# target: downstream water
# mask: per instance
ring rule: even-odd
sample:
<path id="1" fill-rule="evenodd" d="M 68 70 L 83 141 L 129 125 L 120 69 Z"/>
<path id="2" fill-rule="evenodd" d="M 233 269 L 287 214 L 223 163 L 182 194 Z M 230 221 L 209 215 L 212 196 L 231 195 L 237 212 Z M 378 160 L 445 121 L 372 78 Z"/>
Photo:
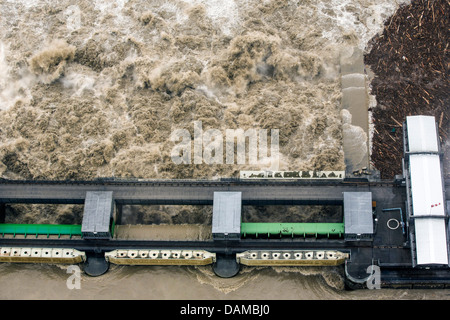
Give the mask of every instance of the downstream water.
<path id="1" fill-rule="evenodd" d="M 66 282 L 73 273 L 67 273 L 64 266 L 34 265 L 19 265 L 1 264 L 0 269 L 0 281 L 2 285 L 0 292 L 0 299 L 148 299 L 224 300 L 256 300 L 260 299 L 271 300 L 306 300 L 325 299 L 329 300 L 342 299 L 352 300 L 367 299 L 384 299 L 388 300 L 403 299 L 449 299 L 450 292 L 446 290 L 414 290 L 392 289 L 345 291 L 340 288 L 339 271 L 334 269 L 310 268 L 245 268 L 235 278 L 221 279 L 214 275 L 210 267 L 173 267 L 113 266 L 104 276 L 92 278 L 82 273 L 80 289 L 68 289 Z"/>
<path id="2" fill-rule="evenodd" d="M 62 179 L 87 179 L 103 176 L 150 178 L 210 178 L 236 176 L 239 170 L 255 170 L 267 168 L 271 163 L 235 165 L 175 165 L 170 157 L 174 143 L 167 139 L 175 129 L 194 130 L 193 121 L 202 121 L 203 128 L 216 130 L 259 128 L 280 130 L 280 170 L 345 170 L 340 107 L 341 88 L 339 64 L 341 57 L 351 56 L 355 47 L 365 50 L 369 40 L 383 28 L 383 23 L 403 1 L 389 0 L 342 0 L 302 1 L 218 0 L 90 1 L 0 0 L 0 175 L 7 178 Z M 215 276 L 210 267 L 112 267 L 107 274 L 95 279 L 82 274 L 81 289 L 68 290 L 66 281 L 70 275 L 63 266 L 0 264 L 0 299 L 371 299 L 448 299 L 448 290 L 372 290 L 348 292 L 343 290 L 341 268 L 245 268 L 234 279 L 221 279 Z M 72 214 L 79 220 L 80 210 L 75 208 L 43 212 L 31 206 L 19 206 L 13 218 L 15 222 L 68 223 Z"/>

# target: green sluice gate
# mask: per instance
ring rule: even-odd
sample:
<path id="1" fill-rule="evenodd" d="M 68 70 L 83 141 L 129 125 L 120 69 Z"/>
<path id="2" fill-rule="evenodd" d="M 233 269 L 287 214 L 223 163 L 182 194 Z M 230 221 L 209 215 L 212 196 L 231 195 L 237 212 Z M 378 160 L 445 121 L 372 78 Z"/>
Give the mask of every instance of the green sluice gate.
<path id="1" fill-rule="evenodd" d="M 344 233 L 344 223 L 246 223 L 241 223 L 241 235 L 243 238 L 248 237 L 271 237 L 278 236 L 291 237 L 326 236 L 341 237 Z M 50 235 L 65 236 L 78 236 L 82 237 L 81 225 L 38 224 L 0 224 L 0 234 L 3 238 L 6 235 L 15 235 L 33 236 L 46 235 L 48 238 Z M 113 234 L 115 227 L 114 221 L 111 226 L 111 233 Z"/>
<path id="2" fill-rule="evenodd" d="M 81 225 L 70 225 L 48 224 L 0 224 L 0 233 L 3 237 L 7 234 L 15 236 L 18 235 L 23 235 L 26 237 L 33 234 L 36 238 L 40 235 L 45 235 L 48 237 L 51 235 L 56 235 L 59 237 L 62 235 L 73 237 L 71 236 L 81 236 Z"/>
<path id="3" fill-rule="evenodd" d="M 248 223 L 241 223 L 241 236 L 244 238 L 249 236 L 252 237 L 272 237 L 277 236 L 303 237 L 314 236 L 341 237 L 344 233 L 344 223 Z"/>

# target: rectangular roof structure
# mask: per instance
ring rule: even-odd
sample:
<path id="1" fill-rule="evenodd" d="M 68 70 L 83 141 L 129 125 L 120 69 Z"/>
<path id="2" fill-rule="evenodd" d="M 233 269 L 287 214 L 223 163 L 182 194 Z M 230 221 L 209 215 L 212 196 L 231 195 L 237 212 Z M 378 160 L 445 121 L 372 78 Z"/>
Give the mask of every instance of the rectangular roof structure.
<path id="1" fill-rule="evenodd" d="M 343 192 L 344 198 L 344 213 L 345 233 L 358 235 L 365 234 L 373 234 L 373 227 L 372 204 L 372 192 Z"/>
<path id="2" fill-rule="evenodd" d="M 228 235 L 232 234 L 236 234 L 240 235 L 241 229 L 241 219 L 242 197 L 241 192 L 214 192 L 213 212 L 212 231 L 213 235 L 216 234 Z"/>
<path id="3" fill-rule="evenodd" d="M 417 265 L 440 264 L 448 264 L 447 243 L 445 220 L 445 214 L 440 159 L 438 155 L 420 154 L 410 155 L 409 163 L 410 167 L 411 193 L 412 203 L 412 217 L 421 217 L 415 219 L 415 234 Z M 441 215 L 442 219 L 435 219 Z"/>
<path id="4" fill-rule="evenodd" d="M 435 118 L 432 116 L 407 116 L 406 119 L 407 126 L 408 144 L 408 152 L 438 152 L 439 150 L 436 127 Z"/>
<path id="5" fill-rule="evenodd" d="M 433 219 L 430 218 L 426 219 L 415 219 L 415 232 L 417 265 L 448 264 L 446 230 L 444 219 Z"/>
<path id="6" fill-rule="evenodd" d="M 444 207 L 443 190 L 440 159 L 438 155 L 422 154 L 416 154 L 410 156 L 409 162 L 411 186 L 411 191 L 413 210 L 413 215 L 415 216 L 434 215 L 445 216 Z"/>
<path id="7" fill-rule="evenodd" d="M 113 202 L 113 191 L 101 191 L 97 192 L 88 191 L 86 194 L 83 217 L 81 230 L 84 238 L 93 237 L 109 237 L 110 220 L 113 214 L 114 203 Z"/>
<path id="8" fill-rule="evenodd" d="M 414 218 L 415 257 L 417 265 L 448 265 L 447 230 L 445 220 L 445 210 L 444 191 L 441 168 L 441 160 L 439 154 L 439 142 L 437 134 L 435 118 L 431 116 L 410 116 L 406 118 L 408 142 L 406 151 L 410 153 L 408 161 L 409 166 L 410 194 L 410 199 L 412 206 L 410 217 Z"/>

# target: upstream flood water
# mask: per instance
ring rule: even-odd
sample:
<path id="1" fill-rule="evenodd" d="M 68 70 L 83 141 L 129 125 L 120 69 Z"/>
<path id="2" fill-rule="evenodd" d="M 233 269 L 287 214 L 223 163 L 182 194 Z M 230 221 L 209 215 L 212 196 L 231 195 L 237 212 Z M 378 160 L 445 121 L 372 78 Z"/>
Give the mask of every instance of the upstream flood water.
<path id="1" fill-rule="evenodd" d="M 203 129 L 279 129 L 280 170 L 345 170 L 342 136 L 340 58 L 352 55 L 354 49 L 367 50 L 368 41 L 383 29 L 383 23 L 405 0 L 324 0 L 320 1 L 200 0 L 152 0 L 88 1 L 0 0 L 0 176 L 14 179 L 91 179 L 99 177 L 138 178 L 200 178 L 237 177 L 240 170 L 256 170 L 268 168 L 270 163 L 234 165 L 174 164 L 170 157 L 174 143 L 168 138 L 175 129 L 188 129 L 192 134 L 194 121 L 202 121 Z M 217 278 L 210 267 L 130 267 L 112 266 L 106 275 L 94 278 L 81 274 L 81 289 L 69 289 L 65 283 L 69 277 L 65 266 L 5 264 L 0 265 L 0 299 L 363 299 L 448 299 L 448 290 L 386 290 L 344 291 L 342 268 L 244 268 L 234 279 Z M 16 223 L 79 223 L 81 211 L 77 206 L 46 211 L 38 206 L 14 206 L 7 218 Z M 140 222 L 174 223 L 175 214 L 142 212 Z M 178 216 L 176 223 L 206 223 L 188 213 Z"/>
<path id="2" fill-rule="evenodd" d="M 364 50 L 369 40 L 383 29 L 384 20 L 396 11 L 399 1 L 350 0 L 300 1 L 217 1 L 123 0 L 112 3 L 108 1 L 18 1 L 2 0 L 0 27 L 0 175 L 9 178 L 55 179 L 90 179 L 98 177 L 171 178 L 201 178 L 238 177 L 239 170 L 257 170 L 270 167 L 270 162 L 236 164 L 175 164 L 170 157 L 175 143 L 168 138 L 176 129 L 187 129 L 192 135 L 195 121 L 201 121 L 203 130 L 250 129 L 279 129 L 279 170 L 345 170 L 342 138 L 340 60 L 352 55 L 355 48 Z"/>

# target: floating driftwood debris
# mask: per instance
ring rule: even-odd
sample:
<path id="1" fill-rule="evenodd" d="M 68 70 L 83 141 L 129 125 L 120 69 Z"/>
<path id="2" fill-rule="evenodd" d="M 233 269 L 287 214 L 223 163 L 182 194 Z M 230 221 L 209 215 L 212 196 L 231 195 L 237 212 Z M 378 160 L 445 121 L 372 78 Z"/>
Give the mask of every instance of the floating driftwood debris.
<path id="1" fill-rule="evenodd" d="M 406 116 L 419 114 L 435 116 L 438 123 L 440 139 L 445 153 L 445 166 L 448 166 L 450 149 L 448 145 L 449 125 L 449 96 L 450 92 L 449 81 L 449 65 L 448 51 L 450 33 L 448 27 L 450 7 L 450 2 L 446 0 L 427 1 L 423 0 L 412 1 L 410 5 L 402 6 L 391 18 L 386 21 L 383 33 L 371 40 L 370 45 L 371 50 L 365 57 L 365 63 L 369 65 L 375 76 L 371 84 L 372 94 L 376 96 L 377 107 L 372 109 L 374 122 L 374 130 L 372 154 L 372 161 L 374 165 L 380 172 L 382 178 L 390 179 L 396 174 L 401 173 L 402 143 L 402 137 L 401 122 Z M 448 177 L 450 168 L 446 167 L 444 171 Z"/>

